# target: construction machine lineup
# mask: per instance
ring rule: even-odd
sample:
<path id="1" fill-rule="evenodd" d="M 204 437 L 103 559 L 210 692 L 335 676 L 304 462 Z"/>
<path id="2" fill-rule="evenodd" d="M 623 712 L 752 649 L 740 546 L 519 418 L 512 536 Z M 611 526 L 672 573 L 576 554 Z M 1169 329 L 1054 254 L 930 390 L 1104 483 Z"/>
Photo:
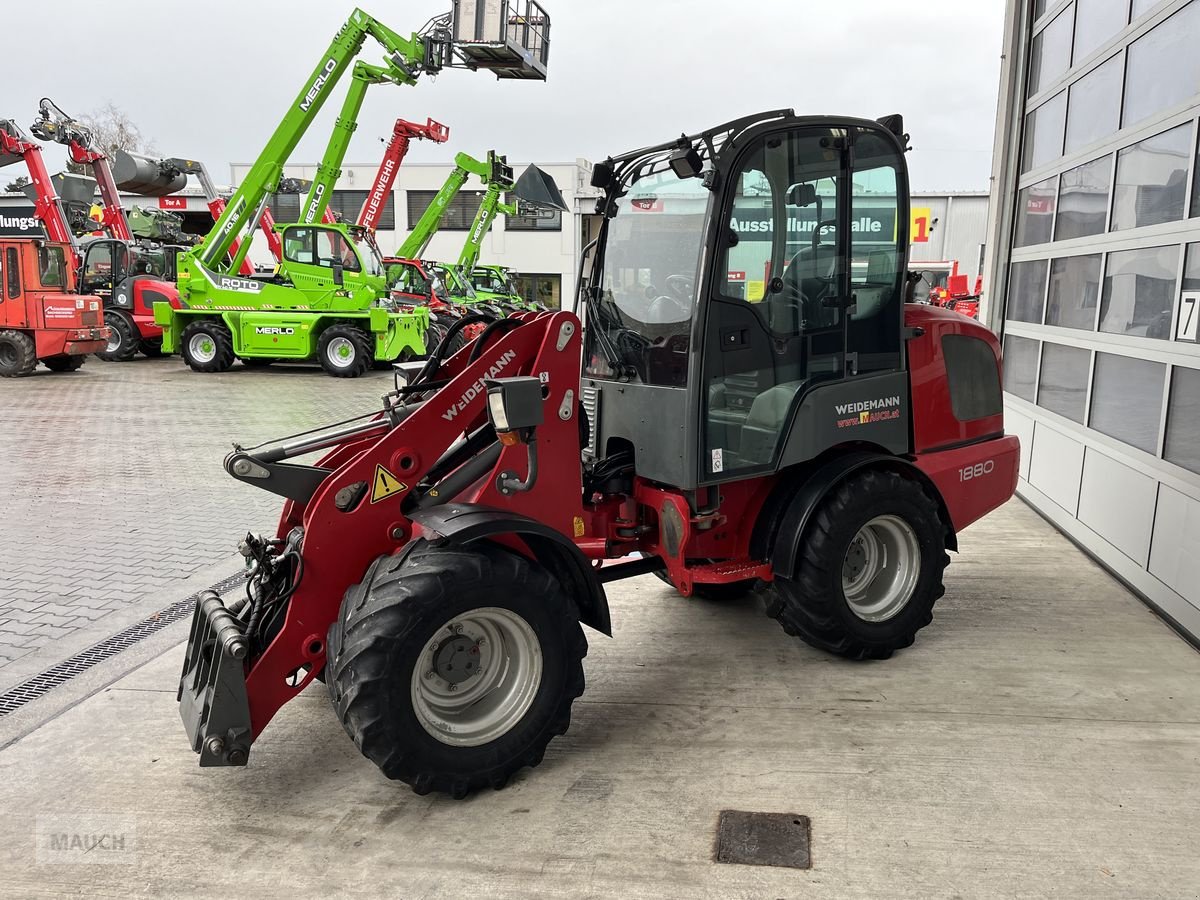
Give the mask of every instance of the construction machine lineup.
<path id="1" fill-rule="evenodd" d="M 551 19 L 534 0 L 456 0 L 451 11 L 406 36 L 357 9 L 338 32 L 239 187 L 226 199 L 194 160 L 118 158 L 130 181 L 161 187 L 189 174 L 201 180 L 215 223 L 161 273 L 130 268 L 149 252 L 125 226 L 103 157 L 53 104 L 43 107 L 41 132 L 96 168 L 107 236 L 81 248 L 35 144 L 11 121 L 0 122 L 0 165 L 26 160 L 48 239 L 0 241 L 0 292 L 0 367 L 74 369 L 84 353 L 158 347 L 203 373 L 280 360 L 316 359 L 331 376 L 361 376 L 377 362 L 394 363 L 395 388 L 362 416 L 232 451 L 223 462 L 228 476 L 282 498 L 276 532 L 245 535 L 238 547 L 248 571 L 244 596 L 199 595 L 176 697 L 188 741 L 203 767 L 244 766 L 264 729 L 291 699 L 320 679 L 348 736 L 387 777 L 460 798 L 538 764 L 584 690 L 585 629 L 614 636 L 606 584 L 654 573 L 686 596 L 723 600 L 756 592 L 786 632 L 815 647 L 853 660 L 884 659 L 913 644 L 944 592 L 943 571 L 963 529 L 1009 500 L 1016 488 L 1019 443 L 1004 431 L 999 340 L 975 320 L 916 300 L 907 229 L 870 234 L 855 227 L 858 203 L 890 204 L 897 223 L 909 218 L 908 138 L 900 115 L 873 120 L 769 110 L 604 159 L 592 172 L 601 230 L 583 251 L 573 313 L 521 304 L 504 265 L 479 262 L 482 238 L 498 215 L 564 208 L 558 189 L 536 168 L 516 179 L 504 156 L 457 154 L 455 169 L 406 240 L 388 255 L 375 242 L 379 211 L 411 140 L 447 141 L 445 125 L 400 120 L 357 221 L 335 222 L 328 205 L 368 85 L 408 85 L 449 68 L 489 71 L 504 79 L 545 80 Z M 352 83 L 317 175 L 305 185 L 299 222 L 272 223 L 268 201 L 283 187 L 283 165 L 341 77 Z M 423 258 L 445 210 L 472 174 L 487 187 L 458 260 L 436 262 Z M 812 233 L 766 227 L 750 243 L 732 224 L 751 207 L 776 223 L 809 216 Z M 748 261 L 768 274 L 761 299 L 734 292 L 729 275 Z M 248 265 L 248 247 L 262 229 L 278 265 L 268 274 Z M 383 48 L 381 65 L 359 60 L 367 45 Z M 643 215 L 664 194 L 680 199 Z"/>

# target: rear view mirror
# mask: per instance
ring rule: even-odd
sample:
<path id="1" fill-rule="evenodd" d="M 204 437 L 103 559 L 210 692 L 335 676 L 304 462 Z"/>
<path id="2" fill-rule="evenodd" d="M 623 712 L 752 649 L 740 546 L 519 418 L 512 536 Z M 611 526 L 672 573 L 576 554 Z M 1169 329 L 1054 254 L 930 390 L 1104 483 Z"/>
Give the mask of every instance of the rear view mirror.
<path id="1" fill-rule="evenodd" d="M 340 261 L 335 261 L 332 265 L 332 279 L 335 285 L 339 286 L 339 287 L 344 285 L 344 264 Z"/>
<path id="2" fill-rule="evenodd" d="M 594 165 L 590 181 L 591 186 L 600 189 L 607 189 L 611 183 L 613 178 L 613 170 L 610 164 L 601 162 Z"/>
<path id="3" fill-rule="evenodd" d="M 786 196 L 786 201 L 788 205 L 796 207 L 805 207 L 811 205 L 818 200 L 816 188 L 812 183 L 801 183 L 791 187 Z"/>

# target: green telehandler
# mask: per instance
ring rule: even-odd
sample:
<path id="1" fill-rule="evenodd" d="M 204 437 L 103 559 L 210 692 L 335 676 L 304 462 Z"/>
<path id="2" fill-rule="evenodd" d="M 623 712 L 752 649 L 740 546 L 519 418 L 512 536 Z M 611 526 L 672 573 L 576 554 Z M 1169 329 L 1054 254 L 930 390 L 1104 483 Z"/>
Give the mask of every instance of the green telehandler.
<path id="1" fill-rule="evenodd" d="M 317 358 L 328 375 L 357 378 L 375 363 L 425 354 L 423 338 L 429 322 L 428 309 L 404 310 L 392 301 L 382 259 L 362 227 L 322 221 L 354 131 L 367 88 L 373 84 L 414 85 L 421 75 L 451 68 L 486 69 L 505 79 L 545 80 L 549 46 L 549 19 L 534 0 L 507 0 L 510 13 L 538 26 L 508 27 L 504 17 L 475 17 L 469 3 L 455 2 L 454 11 L 432 19 L 419 33 L 403 36 L 357 8 L 343 25 L 208 235 L 179 259 L 178 278 L 181 308 L 155 304 L 155 321 L 163 327 L 165 351 L 178 350 L 193 371 L 226 371 L 237 358 L 253 363 Z M 284 253 L 273 276 L 243 276 L 241 267 L 271 195 L 278 189 L 285 164 L 339 79 L 352 70 L 352 81 L 322 161 L 301 208 L 301 222 L 277 225 Z M 355 60 L 369 36 L 387 53 L 381 66 Z"/>

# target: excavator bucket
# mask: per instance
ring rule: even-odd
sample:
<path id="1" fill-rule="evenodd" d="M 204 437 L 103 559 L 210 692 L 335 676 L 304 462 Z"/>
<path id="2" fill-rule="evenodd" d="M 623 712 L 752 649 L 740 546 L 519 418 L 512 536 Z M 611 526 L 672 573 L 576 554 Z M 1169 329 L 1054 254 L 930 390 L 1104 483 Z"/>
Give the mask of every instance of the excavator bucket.
<path id="1" fill-rule="evenodd" d="M 113 176 L 120 190 L 149 197 L 160 197 L 176 193 L 184 189 L 187 183 L 187 175 L 166 167 L 160 161 L 118 149 L 112 161 Z"/>
<path id="2" fill-rule="evenodd" d="M 522 174 L 515 184 L 514 193 L 522 205 L 535 211 L 548 210 L 566 211 L 568 207 L 553 177 L 534 165 L 530 165 Z"/>
<path id="3" fill-rule="evenodd" d="M 455 49 L 472 67 L 494 71 L 498 78 L 507 79 L 546 80 L 549 48 L 550 20 L 543 8 L 533 0 L 455 0 L 452 18 L 452 30 Z"/>

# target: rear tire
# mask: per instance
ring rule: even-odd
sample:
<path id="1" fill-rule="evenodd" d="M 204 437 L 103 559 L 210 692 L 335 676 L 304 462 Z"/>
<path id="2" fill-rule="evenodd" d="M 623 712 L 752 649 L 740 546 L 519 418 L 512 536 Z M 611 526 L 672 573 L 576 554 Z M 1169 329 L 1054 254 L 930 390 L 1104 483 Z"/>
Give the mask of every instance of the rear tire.
<path id="1" fill-rule="evenodd" d="M 334 377 L 355 378 L 360 377 L 372 368 L 374 361 L 374 342 L 367 334 L 355 326 L 343 324 L 336 324 L 324 329 L 318 340 L 318 356 L 321 366 L 326 373 Z"/>
<path id="2" fill-rule="evenodd" d="M 568 729 L 572 703 L 585 690 L 582 661 L 588 649 L 573 600 L 545 569 L 512 552 L 481 542 L 468 548 L 419 546 L 401 557 L 379 557 L 359 584 L 349 590 L 328 635 L 327 682 L 335 712 L 361 752 L 389 777 L 409 783 L 417 794 L 441 791 L 459 799 L 481 787 L 502 788 L 516 770 L 541 763 L 547 743 Z"/>
<path id="3" fill-rule="evenodd" d="M 161 358 L 166 355 L 162 347 L 162 338 L 148 338 L 141 340 L 139 347 L 140 352 L 147 358 Z"/>
<path id="4" fill-rule="evenodd" d="M 141 340 L 134 323 L 126 314 L 118 310 L 107 309 L 104 316 L 105 325 L 111 330 L 107 348 L 94 354 L 101 360 L 122 362 L 131 360 L 137 353 Z"/>
<path id="5" fill-rule="evenodd" d="M 795 578 L 777 577 L 766 589 L 768 615 L 778 620 L 786 632 L 818 648 L 853 659 L 884 659 L 913 643 L 917 632 L 932 621 L 932 607 L 944 593 L 943 571 L 950 560 L 945 548 L 945 529 L 936 504 L 917 482 L 888 471 L 869 471 L 844 481 L 825 499 L 809 521 Z"/>
<path id="6" fill-rule="evenodd" d="M 41 361 L 51 372 L 70 372 L 78 370 L 84 363 L 86 357 L 82 355 L 74 355 L 62 354 L 42 359 Z"/>
<path id="7" fill-rule="evenodd" d="M 215 320 L 200 320 L 187 325 L 182 334 L 180 344 L 181 355 L 189 367 L 194 371 L 206 373 L 226 372 L 233 365 L 234 357 L 232 337 L 229 329 L 223 322 Z"/>
<path id="8" fill-rule="evenodd" d="M 0 377 L 22 377 L 31 374 L 37 366 L 36 347 L 34 340 L 24 332 L 0 329 Z"/>

